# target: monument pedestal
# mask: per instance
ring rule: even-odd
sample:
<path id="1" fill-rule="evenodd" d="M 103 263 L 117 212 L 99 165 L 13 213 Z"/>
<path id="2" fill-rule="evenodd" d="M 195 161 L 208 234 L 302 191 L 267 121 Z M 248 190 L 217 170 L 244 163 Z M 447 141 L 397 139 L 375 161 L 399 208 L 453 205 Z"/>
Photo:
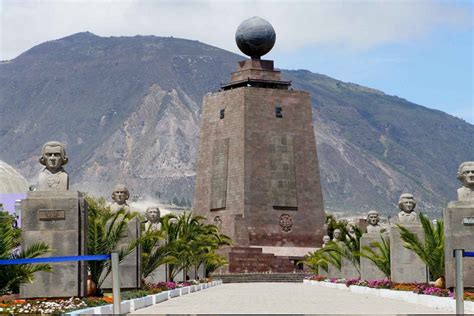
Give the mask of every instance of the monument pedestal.
<path id="1" fill-rule="evenodd" d="M 350 279 L 358 278 L 360 277 L 360 273 L 351 261 L 344 258 L 342 258 L 342 262 L 341 271 L 342 278 L 347 279 L 345 280 Z"/>
<path id="2" fill-rule="evenodd" d="M 387 277 L 384 274 L 373 262 L 366 258 L 362 257 L 360 258 L 361 268 L 360 266 L 361 272 L 361 280 L 370 280 L 383 279 Z M 362 247 L 367 246 L 371 247 L 372 249 L 375 248 L 370 245 L 376 242 L 382 242 L 380 234 L 376 233 L 367 233 L 363 234 L 360 240 L 361 250 L 362 252 Z M 388 234 L 384 234 L 384 238 L 386 241 L 389 237 Z"/>
<path id="3" fill-rule="evenodd" d="M 396 283 L 420 283 L 427 282 L 427 271 L 426 266 L 416 254 L 403 246 L 404 243 L 400 236 L 400 231 L 397 226 L 391 225 L 390 228 L 390 245 L 391 267 L 391 280 Z M 417 222 L 413 223 L 399 223 L 418 236 L 418 238 L 423 239 L 424 235 L 423 229 L 420 223 Z"/>
<path id="4" fill-rule="evenodd" d="M 140 247 L 136 247 L 119 265 L 120 277 L 120 287 L 123 289 L 131 289 L 140 288 L 141 284 L 141 256 Z M 123 235 L 118 244 L 116 250 L 118 251 L 124 247 L 126 247 L 133 241 L 141 236 L 141 224 L 136 216 L 135 218 L 128 223 L 126 234 Z M 112 288 L 112 277 L 111 272 L 104 281 L 101 287 L 107 290 Z"/>
<path id="5" fill-rule="evenodd" d="M 74 256 L 85 255 L 87 251 L 87 206 L 81 193 L 76 191 L 36 191 L 27 193 L 27 198 L 22 201 L 22 248 L 28 247 L 35 243 L 43 242 L 49 245 L 53 250 L 45 256 Z M 74 262 L 51 263 L 52 272 L 36 272 L 34 282 L 22 285 L 20 289 L 21 298 L 50 297 L 81 297 L 86 295 L 87 281 L 87 261 Z"/>
<path id="6" fill-rule="evenodd" d="M 474 251 L 474 202 L 460 201 L 453 201 L 448 204 L 448 208 L 444 210 L 443 214 L 444 222 L 445 258 L 445 274 L 446 284 L 447 288 L 455 286 L 455 261 L 453 255 L 454 249 L 463 249 L 470 252 Z M 474 288 L 474 260 L 471 258 L 463 258 L 463 277 L 464 287 Z"/>

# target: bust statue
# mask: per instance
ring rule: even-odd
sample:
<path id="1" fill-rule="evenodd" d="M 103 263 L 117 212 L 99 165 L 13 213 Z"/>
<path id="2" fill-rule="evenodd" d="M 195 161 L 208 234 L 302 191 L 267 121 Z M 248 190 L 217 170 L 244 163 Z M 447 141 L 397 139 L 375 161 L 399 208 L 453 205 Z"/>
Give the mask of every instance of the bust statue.
<path id="1" fill-rule="evenodd" d="M 366 220 L 368 224 L 367 229 L 367 233 L 377 233 L 381 232 L 382 228 L 382 227 L 379 223 L 380 219 L 379 217 L 379 213 L 375 210 L 370 210 L 367 215 L 367 216 Z"/>
<path id="2" fill-rule="evenodd" d="M 147 220 L 145 223 L 145 231 L 154 231 L 159 230 L 161 229 L 160 216 L 160 209 L 157 207 L 148 207 L 145 213 L 145 216 Z"/>
<path id="3" fill-rule="evenodd" d="M 398 214 L 398 218 L 400 223 L 406 223 L 419 221 L 417 215 L 414 211 L 414 210 L 416 206 L 416 202 L 412 194 L 406 193 L 400 195 L 399 202 L 399 207 L 401 211 Z"/>
<path id="4" fill-rule="evenodd" d="M 355 224 L 354 222 L 350 222 L 347 224 L 347 228 L 348 234 L 347 239 L 350 240 L 350 237 L 355 238 L 356 238 L 355 228 Z"/>
<path id="5" fill-rule="evenodd" d="M 125 185 L 119 184 L 114 189 L 111 196 L 114 202 L 110 204 L 110 207 L 111 211 L 116 212 L 120 210 L 120 209 L 124 209 L 126 212 L 130 212 L 130 207 L 127 203 L 128 198 L 129 200 L 130 195 L 129 191 Z"/>
<path id="6" fill-rule="evenodd" d="M 457 190 L 458 196 L 459 201 L 474 201 L 474 161 L 468 161 L 462 163 L 459 167 L 457 175 L 457 178 L 462 182 L 463 186 Z"/>
<path id="7" fill-rule="evenodd" d="M 333 233 L 333 240 L 334 242 L 338 242 L 341 241 L 341 230 L 339 229 L 335 229 Z"/>
<path id="8" fill-rule="evenodd" d="M 324 248 L 331 240 L 330 236 L 326 235 L 324 235 L 322 240 L 323 242 L 323 243 L 322 247 Z"/>
<path id="9" fill-rule="evenodd" d="M 68 161 L 65 149 L 64 144 L 56 141 L 49 141 L 42 146 L 42 154 L 39 160 L 39 162 L 46 167 L 41 172 L 39 176 L 39 184 L 38 191 L 64 191 L 69 190 L 69 178 L 67 172 L 62 168 Z"/>

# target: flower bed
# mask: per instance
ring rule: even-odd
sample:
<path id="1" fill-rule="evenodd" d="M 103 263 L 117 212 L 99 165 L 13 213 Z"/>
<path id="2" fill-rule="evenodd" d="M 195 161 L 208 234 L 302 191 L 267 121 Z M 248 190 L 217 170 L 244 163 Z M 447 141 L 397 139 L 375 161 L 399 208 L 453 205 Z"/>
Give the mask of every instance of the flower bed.
<path id="1" fill-rule="evenodd" d="M 105 296 L 103 297 L 94 297 L 61 299 L 34 299 L 30 300 L 16 299 L 0 301 L 0 314 L 26 314 L 30 313 L 39 314 L 59 314 L 71 312 L 75 310 L 102 306 L 112 304 L 113 300 L 112 297 Z M 120 294 L 123 301 L 144 297 L 166 291 L 198 284 L 204 282 L 208 282 L 207 278 L 206 280 L 192 282 L 161 282 L 154 284 L 146 284 L 144 289 L 139 290 L 125 291 Z"/>
<path id="2" fill-rule="evenodd" d="M 353 285 L 357 286 L 361 286 L 378 289 L 389 289 L 401 291 L 409 291 L 413 292 L 417 294 L 423 294 L 444 297 L 453 297 L 454 293 L 446 289 L 440 289 L 433 286 L 429 284 L 421 283 L 399 283 L 401 284 L 393 283 L 387 279 L 375 280 L 361 280 L 360 278 L 346 279 L 348 280 L 343 279 L 329 278 L 318 275 L 308 277 L 309 280 L 318 281 L 324 281 L 332 283 L 344 283 L 348 287 Z M 472 298 L 474 294 L 466 292 L 464 296 Z"/>

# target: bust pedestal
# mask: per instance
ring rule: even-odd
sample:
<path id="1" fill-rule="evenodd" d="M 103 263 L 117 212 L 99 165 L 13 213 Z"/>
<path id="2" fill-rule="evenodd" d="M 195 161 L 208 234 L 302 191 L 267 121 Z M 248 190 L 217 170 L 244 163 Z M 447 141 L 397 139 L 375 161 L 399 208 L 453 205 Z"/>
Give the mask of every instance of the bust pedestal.
<path id="1" fill-rule="evenodd" d="M 43 242 L 49 245 L 53 250 L 45 256 L 74 256 L 85 255 L 87 251 L 87 206 L 81 193 L 77 191 L 35 191 L 28 193 L 27 198 L 22 201 L 22 240 L 21 244 L 23 248 L 39 242 Z M 81 261 L 79 262 L 71 262 L 51 263 L 53 272 L 39 272 L 35 274 L 35 282 L 22 285 L 20 289 L 21 298 L 46 297 L 80 297 L 86 295 L 87 275 L 87 262 Z"/>
<path id="2" fill-rule="evenodd" d="M 416 254 L 412 250 L 406 249 L 403 245 L 404 243 L 400 236 L 400 230 L 394 225 L 390 225 L 390 239 L 391 271 L 391 280 L 396 283 L 411 283 L 415 282 L 420 283 L 427 281 L 427 273 L 426 266 Z M 409 222 L 405 223 L 399 223 L 418 236 L 418 238 L 423 239 L 424 235 L 423 228 L 419 222 Z"/>
<path id="3" fill-rule="evenodd" d="M 453 201 L 448 204 L 448 208 L 444 210 L 443 214 L 444 222 L 445 254 L 445 271 L 446 287 L 455 287 L 455 261 L 453 255 L 454 249 L 463 249 L 470 252 L 474 251 L 474 201 Z M 474 287 L 474 260 L 471 258 L 463 258 L 463 275 L 464 287 Z"/>
<path id="4" fill-rule="evenodd" d="M 384 274 L 373 262 L 366 258 L 362 257 L 360 259 L 361 280 L 368 280 L 383 279 L 387 277 Z M 380 232 L 375 233 L 367 233 L 362 235 L 360 241 L 361 251 L 363 246 L 368 246 L 372 248 L 371 244 L 375 242 L 382 242 Z M 388 242 L 389 237 L 388 234 L 384 234 L 384 239 Z"/>
<path id="5" fill-rule="evenodd" d="M 119 265 L 120 277 L 120 285 L 122 289 L 130 289 L 139 288 L 141 285 L 141 256 L 140 247 L 136 247 Z M 119 242 L 116 249 L 117 251 L 124 247 L 128 246 L 133 241 L 141 236 L 141 224 L 136 216 L 128 224 L 126 232 L 122 237 Z M 110 273 L 102 284 L 102 289 L 112 289 L 112 275 Z"/>

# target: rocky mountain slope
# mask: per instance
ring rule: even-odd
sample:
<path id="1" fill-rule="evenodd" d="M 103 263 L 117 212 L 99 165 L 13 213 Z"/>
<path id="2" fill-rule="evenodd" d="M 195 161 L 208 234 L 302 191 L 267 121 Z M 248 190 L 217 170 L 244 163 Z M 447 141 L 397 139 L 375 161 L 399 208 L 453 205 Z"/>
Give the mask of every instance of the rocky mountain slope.
<path id="1" fill-rule="evenodd" d="M 148 36 L 102 38 L 86 32 L 38 45 L 10 61 L 0 63 L 0 159 L 12 165 L 33 183 L 41 167 L 37 162 L 42 143 L 52 139 L 66 142 L 70 162 L 67 167 L 74 187 L 98 195 L 108 195 L 116 182 L 126 183 L 133 193 L 166 201 L 174 198 L 191 200 L 198 141 L 202 97 L 205 93 L 217 91 L 220 84 L 228 81 L 237 61 L 243 57 L 196 41 Z M 399 194 L 403 191 L 413 192 L 420 201 L 420 209 L 439 212 L 444 203 L 454 198 L 458 185 L 455 175 L 460 162 L 474 158 L 474 126 L 442 112 L 426 108 L 372 89 L 340 81 L 304 70 L 283 71 L 283 78 L 292 80 L 294 89 L 302 89 L 311 92 L 325 204 L 327 209 L 353 212 L 376 208 L 387 214 L 393 212 Z"/>

